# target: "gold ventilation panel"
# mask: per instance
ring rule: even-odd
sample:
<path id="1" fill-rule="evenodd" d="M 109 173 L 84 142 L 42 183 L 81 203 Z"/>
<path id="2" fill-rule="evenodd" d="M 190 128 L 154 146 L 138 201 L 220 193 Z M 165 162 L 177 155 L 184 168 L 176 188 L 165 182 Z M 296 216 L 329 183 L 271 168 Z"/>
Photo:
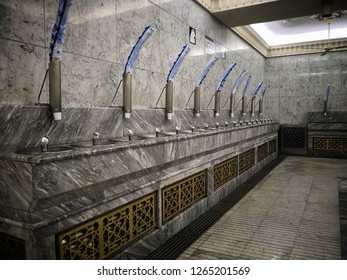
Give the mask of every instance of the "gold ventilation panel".
<path id="1" fill-rule="evenodd" d="M 214 166 L 214 189 L 218 188 L 227 182 L 237 177 L 238 169 L 238 163 L 237 156 L 232 158 Z"/>
<path id="2" fill-rule="evenodd" d="M 205 170 L 179 182 L 167 187 L 162 190 L 162 218 L 163 222 L 166 222 L 175 216 L 201 199 L 206 196 L 206 177 Z"/>
<path id="3" fill-rule="evenodd" d="M 154 193 L 147 196 L 102 216 L 92 220 L 66 232 L 62 233 L 57 236 L 59 259 L 63 259 L 67 260 L 74 259 L 85 260 L 90 259 L 94 260 L 101 259 L 106 259 L 152 230 L 156 227 L 155 198 Z"/>
<path id="4" fill-rule="evenodd" d="M 268 156 L 268 143 L 265 143 L 257 147 L 257 161 L 259 162 L 264 159 Z"/>
<path id="5" fill-rule="evenodd" d="M 248 151 L 239 155 L 239 174 L 241 174 L 247 170 L 254 166 L 255 162 L 255 149 L 252 149 Z"/>
<path id="6" fill-rule="evenodd" d="M 276 153 L 277 149 L 276 145 L 277 139 L 273 139 L 275 140 L 272 140 L 268 142 L 269 144 L 269 155 L 274 154 L 272 153 Z"/>
<path id="7" fill-rule="evenodd" d="M 335 151 L 347 151 L 347 139 L 341 138 L 313 138 L 313 150 Z"/>

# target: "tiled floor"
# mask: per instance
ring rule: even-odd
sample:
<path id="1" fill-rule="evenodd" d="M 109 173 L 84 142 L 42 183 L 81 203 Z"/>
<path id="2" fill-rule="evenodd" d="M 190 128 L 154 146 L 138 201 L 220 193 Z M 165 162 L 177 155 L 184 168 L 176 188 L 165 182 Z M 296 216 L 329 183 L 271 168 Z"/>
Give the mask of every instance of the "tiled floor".
<path id="1" fill-rule="evenodd" d="M 347 177 L 347 159 L 338 159 L 295 157 L 288 157 L 269 174 L 250 192 L 212 227 L 182 254 L 179 259 L 293 259 L 340 259 L 340 239 L 337 177 Z"/>

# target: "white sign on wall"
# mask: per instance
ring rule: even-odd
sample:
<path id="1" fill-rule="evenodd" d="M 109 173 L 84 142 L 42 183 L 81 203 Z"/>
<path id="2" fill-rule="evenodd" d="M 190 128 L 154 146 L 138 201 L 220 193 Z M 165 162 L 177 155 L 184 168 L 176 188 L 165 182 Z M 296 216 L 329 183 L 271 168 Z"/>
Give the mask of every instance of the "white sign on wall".
<path id="1" fill-rule="evenodd" d="M 195 29 L 191 27 L 189 27 L 189 41 L 190 43 L 195 45 L 196 43 L 196 29 Z"/>
<path id="2" fill-rule="evenodd" d="M 214 54 L 215 52 L 215 44 L 214 40 L 205 35 L 205 53 L 210 54 Z"/>

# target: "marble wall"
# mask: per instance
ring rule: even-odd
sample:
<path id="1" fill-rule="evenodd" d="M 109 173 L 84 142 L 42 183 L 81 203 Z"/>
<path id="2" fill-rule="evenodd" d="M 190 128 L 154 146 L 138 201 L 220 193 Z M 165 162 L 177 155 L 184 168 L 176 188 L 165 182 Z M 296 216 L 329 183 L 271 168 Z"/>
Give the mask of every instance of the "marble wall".
<path id="1" fill-rule="evenodd" d="M 215 19 L 192 0 L 133 0 L 129 1 L 115 0 L 82 1 L 74 1 L 70 11 L 68 23 L 64 39 L 62 62 L 62 97 L 63 107 L 106 107 L 110 106 L 118 84 L 122 78 L 123 69 L 129 54 L 137 39 L 147 25 L 151 25 L 156 31 L 148 40 L 142 49 L 138 60 L 135 65 L 133 79 L 133 108 L 154 108 L 166 81 L 166 77 L 173 63 L 186 42 L 191 49 L 174 81 L 174 108 L 183 109 L 195 85 L 200 72 L 211 57 L 205 51 L 205 35 L 214 40 L 216 52 L 226 51 L 226 58 L 219 60 L 205 81 L 202 91 L 202 106 L 206 106 L 216 88 L 220 78 L 224 71 L 233 60 L 238 64 L 225 84 L 222 94 L 222 104 L 227 97 L 233 84 L 242 70 L 247 69 L 254 75 L 254 85 L 264 78 L 265 59 L 261 55 Z M 45 72 L 48 66 L 48 56 L 51 31 L 56 17 L 58 0 L 0 0 L 0 105 L 32 105 L 36 103 Z M 196 29 L 197 33 L 196 45 L 189 43 L 188 35 L 190 26 Z M 48 102 L 48 83 L 46 83 L 41 99 L 42 103 Z M 122 106 L 122 92 L 120 91 L 113 105 Z M 158 105 L 164 107 L 164 97 Z M 188 106 L 193 108 L 193 100 Z"/>
<path id="2" fill-rule="evenodd" d="M 114 0 L 84 0 L 83 4 L 79 1 L 74 1 L 70 14 L 63 47 L 62 70 L 62 108 L 109 108 L 113 106 L 122 107 L 122 90 L 119 91 L 113 104 L 111 102 L 120 81 L 127 58 L 138 37 L 147 25 L 151 25 L 156 31 L 145 44 L 135 65 L 133 79 L 133 108 L 138 109 L 154 108 L 166 83 L 166 78 L 171 67 L 183 45 L 187 43 L 191 49 L 174 81 L 174 109 L 184 109 L 190 94 L 194 88 L 200 72 L 209 60 L 210 56 L 205 49 L 205 35 L 214 40 L 216 52 L 226 51 L 226 58 L 219 60 L 209 73 L 202 87 L 201 105 L 204 109 L 210 100 L 225 69 L 234 61 L 238 63 L 227 80 L 221 94 L 221 102 L 223 106 L 238 75 L 246 68 L 254 76 L 252 89 L 261 79 L 270 84 L 265 103 L 265 112 L 282 123 L 293 124 L 306 123 L 308 111 L 322 111 L 322 99 L 328 82 L 332 87 L 328 110 L 343 111 L 347 104 L 346 90 L 347 86 L 347 52 L 332 52 L 322 57 L 318 54 L 282 57 L 266 59 L 192 0 L 132 0 L 128 1 Z M 51 32 L 56 15 L 58 0 L 0 0 L 0 105 L 21 106 L 35 106 L 48 64 L 48 55 Z M 196 45 L 189 43 L 188 32 L 190 26 L 196 29 Z M 48 82 L 46 81 L 40 103 L 48 103 Z M 158 107 L 164 107 L 164 95 L 158 102 Z M 241 88 L 237 93 L 237 102 L 241 97 Z M 193 98 L 186 107 L 193 108 Z M 209 107 L 213 109 L 213 101 Z"/>
<path id="3" fill-rule="evenodd" d="M 347 52 L 340 52 L 332 52 L 322 56 L 318 54 L 291 56 L 266 59 L 266 78 L 269 82 L 271 86 L 268 92 L 266 100 L 266 106 L 267 114 L 272 116 L 283 124 L 307 124 L 307 117 L 309 112 L 323 112 L 323 101 L 328 83 L 331 84 L 331 88 L 328 106 L 328 111 L 346 111 L 347 103 Z"/>

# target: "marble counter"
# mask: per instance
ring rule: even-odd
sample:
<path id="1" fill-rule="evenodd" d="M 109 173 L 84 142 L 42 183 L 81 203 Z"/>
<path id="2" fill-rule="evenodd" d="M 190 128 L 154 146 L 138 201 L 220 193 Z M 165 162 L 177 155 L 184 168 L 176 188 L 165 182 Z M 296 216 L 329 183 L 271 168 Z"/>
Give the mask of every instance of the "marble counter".
<path id="1" fill-rule="evenodd" d="M 14 218 L 23 222 L 37 223 L 45 219 L 52 219 L 61 214 L 81 207 L 83 202 L 75 200 L 75 207 L 71 200 L 76 198 L 76 193 L 85 188 L 93 188 L 103 192 L 108 189 L 108 195 L 103 194 L 103 200 L 120 193 L 122 189 L 110 190 L 112 184 L 117 185 L 128 180 L 175 165 L 182 160 L 186 161 L 222 151 L 235 145 L 240 145 L 243 141 L 255 138 L 259 135 L 265 135 L 276 130 L 278 123 L 268 123 L 231 128 L 221 128 L 217 130 L 209 130 L 194 134 L 180 134 L 176 136 L 162 137 L 125 143 L 121 142 L 108 145 L 93 146 L 89 148 L 75 147 L 71 150 L 56 154 L 47 152 L 40 155 L 30 155 L 11 152 L 4 153 L 0 162 L 0 170 L 4 192 L 1 210 L 2 217 Z M 69 202 L 72 206 L 57 210 L 56 204 Z M 15 202 L 13 194 L 22 193 L 29 192 Z M 94 199 L 90 198 L 83 203 L 87 205 Z M 15 178 L 13 174 L 22 174 Z M 96 197 L 92 193 L 90 197 Z M 52 202 L 53 198 L 56 202 Z"/>
<path id="2" fill-rule="evenodd" d="M 121 122 L 117 130 L 123 134 L 124 127 L 131 127 L 139 136 L 154 132 L 155 127 L 159 127 L 164 131 L 171 131 L 178 123 L 182 130 L 187 130 L 194 121 L 196 129 L 201 128 L 204 123 L 209 123 L 209 128 L 200 132 L 139 140 L 86 147 L 77 146 L 91 142 L 80 137 L 83 141 L 56 142 L 52 146 L 56 145 L 74 148 L 60 153 L 24 154 L 16 151 L 20 147 L 13 147 L 2 151 L 0 157 L 0 231 L 25 241 L 27 259 L 57 259 L 56 244 L 56 237 L 58 233 L 81 224 L 140 199 L 146 195 L 155 193 L 158 200 L 157 211 L 161 217 L 161 190 L 164 188 L 200 172 L 206 172 L 207 196 L 165 224 L 158 218 L 156 229 L 146 236 L 118 253 L 114 258 L 140 258 L 161 244 L 220 200 L 248 178 L 277 156 L 277 151 L 259 162 L 256 159 L 256 147 L 277 139 L 279 124 L 274 121 L 233 126 L 214 128 L 215 119 L 210 117 L 211 112 L 196 121 L 190 112 L 181 111 L 176 116 L 176 123 L 153 118 L 151 126 L 145 127 L 149 122 L 145 120 L 157 112 L 134 112 L 134 119 L 125 124 Z M 214 165 L 253 149 L 255 150 L 254 166 L 217 190 L 213 188 Z M 229 116 L 225 111 L 219 120 L 221 126 Z M 115 135 L 111 135 L 111 139 L 115 139 Z"/>
<path id="3" fill-rule="evenodd" d="M 309 155 L 314 156 L 334 157 L 338 157 L 347 158 L 347 116 L 347 112 L 328 111 L 326 116 L 321 112 L 310 112 L 308 115 L 308 122 L 307 126 L 308 136 L 308 151 Z"/>

